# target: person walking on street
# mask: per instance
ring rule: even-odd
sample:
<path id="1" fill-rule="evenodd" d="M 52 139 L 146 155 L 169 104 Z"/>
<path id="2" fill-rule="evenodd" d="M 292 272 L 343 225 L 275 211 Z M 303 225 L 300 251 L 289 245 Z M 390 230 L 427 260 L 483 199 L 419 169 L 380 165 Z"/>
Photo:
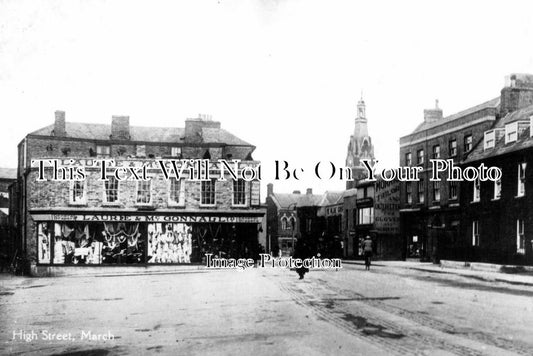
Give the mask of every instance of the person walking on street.
<path id="1" fill-rule="evenodd" d="M 373 243 L 371 237 L 367 235 L 365 239 L 362 244 L 362 247 L 365 259 L 365 270 L 370 270 L 371 261 L 373 249 Z"/>
<path id="2" fill-rule="evenodd" d="M 293 258 L 303 260 L 309 258 L 311 254 L 310 251 L 309 247 L 306 242 L 302 239 L 298 239 L 296 243 L 295 249 L 294 251 Z M 299 279 L 304 279 L 304 277 L 305 273 L 309 272 L 309 269 L 303 266 L 300 267 L 296 269 L 296 271 L 299 275 Z"/>

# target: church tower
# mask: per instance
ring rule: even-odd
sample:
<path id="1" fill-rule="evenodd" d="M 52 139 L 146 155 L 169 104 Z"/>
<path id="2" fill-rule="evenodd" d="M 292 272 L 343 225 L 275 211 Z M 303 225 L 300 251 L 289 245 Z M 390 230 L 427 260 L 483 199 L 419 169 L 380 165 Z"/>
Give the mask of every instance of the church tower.
<path id="1" fill-rule="evenodd" d="M 355 125 L 353 135 L 351 135 L 348 147 L 346 162 L 346 167 L 351 168 L 353 181 L 347 181 L 346 188 L 348 189 L 355 188 L 356 181 L 365 178 L 367 174 L 361 159 L 367 159 L 374 163 L 374 148 L 368 132 L 365 103 L 361 97 L 357 104 L 357 115 L 355 119 Z"/>

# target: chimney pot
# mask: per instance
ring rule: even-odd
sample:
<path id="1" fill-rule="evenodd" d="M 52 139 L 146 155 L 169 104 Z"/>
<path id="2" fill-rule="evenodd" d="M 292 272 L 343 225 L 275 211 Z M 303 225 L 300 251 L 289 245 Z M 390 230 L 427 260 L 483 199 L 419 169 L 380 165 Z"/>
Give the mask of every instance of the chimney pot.
<path id="1" fill-rule="evenodd" d="M 308 195 L 309 195 L 313 194 L 312 189 L 313 188 L 307 188 L 306 193 Z"/>
<path id="2" fill-rule="evenodd" d="M 130 133 L 129 116 L 112 116 L 111 139 L 130 140 Z"/>
<path id="3" fill-rule="evenodd" d="M 267 186 L 267 196 L 269 196 L 273 195 L 273 185 L 272 183 L 268 183 Z"/>

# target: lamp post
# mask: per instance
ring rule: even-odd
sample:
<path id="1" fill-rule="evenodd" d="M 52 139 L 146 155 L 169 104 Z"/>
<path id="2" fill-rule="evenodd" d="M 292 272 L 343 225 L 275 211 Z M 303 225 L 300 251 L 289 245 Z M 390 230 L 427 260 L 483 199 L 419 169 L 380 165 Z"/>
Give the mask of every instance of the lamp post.
<path id="1" fill-rule="evenodd" d="M 289 211 L 292 206 L 295 211 L 295 216 L 294 221 L 292 218 L 291 220 L 292 238 L 291 251 L 291 255 L 295 254 L 294 253 L 295 245 L 295 228 L 297 220 L 297 214 L 296 209 L 297 203 L 295 202 L 296 203 L 291 203 L 287 208 Z"/>

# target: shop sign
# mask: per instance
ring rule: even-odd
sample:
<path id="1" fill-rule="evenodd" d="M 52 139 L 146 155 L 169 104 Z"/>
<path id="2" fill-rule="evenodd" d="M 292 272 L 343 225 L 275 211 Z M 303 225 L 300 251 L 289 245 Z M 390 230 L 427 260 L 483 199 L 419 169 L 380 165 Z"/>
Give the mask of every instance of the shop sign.
<path id="1" fill-rule="evenodd" d="M 32 216 L 35 221 L 74 221 L 97 222 L 168 222 L 183 223 L 254 223 L 258 224 L 262 222 L 262 217 L 242 216 L 213 216 L 191 215 L 123 215 L 101 214 L 33 214 Z"/>

